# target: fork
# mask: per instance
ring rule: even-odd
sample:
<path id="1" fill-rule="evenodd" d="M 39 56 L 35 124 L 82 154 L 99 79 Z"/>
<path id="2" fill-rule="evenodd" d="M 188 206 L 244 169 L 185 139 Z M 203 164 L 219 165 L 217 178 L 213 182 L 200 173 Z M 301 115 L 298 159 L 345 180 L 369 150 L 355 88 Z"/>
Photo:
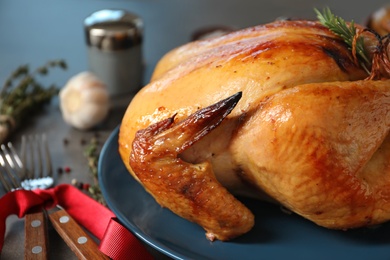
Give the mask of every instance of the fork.
<path id="1" fill-rule="evenodd" d="M 11 191 L 18 189 L 24 189 L 29 190 L 38 188 L 43 189 L 51 187 L 54 183 L 51 159 L 45 134 L 40 138 L 39 136 L 33 137 L 22 137 L 22 160 L 18 155 L 12 145 L 12 143 L 8 143 L 7 146 L 1 144 L 0 163 L 3 174 L 0 173 L 0 180 L 6 190 Z M 58 206 L 59 210 L 49 214 L 48 216 L 53 226 L 59 234 L 79 259 L 107 259 L 107 257 L 98 250 L 98 246 L 74 220 L 66 211 Z M 26 214 L 25 223 L 25 259 L 47 259 L 47 246 L 46 211 L 43 210 L 36 213 Z"/>

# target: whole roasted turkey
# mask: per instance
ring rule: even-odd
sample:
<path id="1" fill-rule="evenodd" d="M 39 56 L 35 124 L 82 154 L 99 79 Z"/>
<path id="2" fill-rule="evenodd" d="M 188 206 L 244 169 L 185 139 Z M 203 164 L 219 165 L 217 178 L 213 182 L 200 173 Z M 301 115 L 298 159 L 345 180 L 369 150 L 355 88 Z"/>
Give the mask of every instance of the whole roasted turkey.
<path id="1" fill-rule="evenodd" d="M 248 232 L 254 224 L 254 215 L 232 195 L 240 195 L 271 199 L 321 226 L 333 229 L 348 229 L 381 223 L 390 220 L 390 82 L 382 77 L 368 78 L 368 74 L 359 64 L 344 41 L 319 23 L 312 21 L 279 21 L 238 31 L 219 37 L 189 43 L 170 52 L 159 62 L 150 82 L 132 100 L 124 116 L 119 135 L 119 152 L 128 170 L 162 206 L 189 220 L 197 223 L 204 228 L 208 239 L 228 240 Z"/>

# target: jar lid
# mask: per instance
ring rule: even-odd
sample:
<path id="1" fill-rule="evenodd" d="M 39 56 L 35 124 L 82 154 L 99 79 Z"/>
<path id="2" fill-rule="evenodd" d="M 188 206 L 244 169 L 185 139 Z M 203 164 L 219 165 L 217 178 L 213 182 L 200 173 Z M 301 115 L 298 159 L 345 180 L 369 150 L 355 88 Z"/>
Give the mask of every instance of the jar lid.
<path id="1" fill-rule="evenodd" d="M 134 14 L 123 10 L 105 9 L 93 13 L 84 20 L 86 39 L 87 45 L 90 46 L 96 47 L 101 50 L 110 51 L 124 50 L 141 44 L 143 39 L 143 22 L 141 18 Z"/>

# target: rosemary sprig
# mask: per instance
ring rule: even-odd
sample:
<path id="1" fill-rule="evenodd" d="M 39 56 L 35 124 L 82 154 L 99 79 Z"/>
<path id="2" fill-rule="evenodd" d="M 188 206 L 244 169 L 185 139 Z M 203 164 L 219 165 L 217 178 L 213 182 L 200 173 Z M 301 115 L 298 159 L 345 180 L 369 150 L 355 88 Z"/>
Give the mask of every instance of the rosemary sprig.
<path id="1" fill-rule="evenodd" d="M 372 64 L 364 45 L 364 38 L 359 35 L 354 44 L 354 39 L 357 34 L 357 30 L 354 21 L 350 21 L 349 26 L 345 21 L 345 20 L 339 17 L 334 15 L 329 8 L 324 8 L 321 14 L 320 10 L 314 9 L 314 10 L 320 23 L 325 26 L 331 31 L 338 36 L 341 37 L 351 50 L 355 48 L 357 57 L 361 60 L 360 65 L 369 73 L 370 73 L 368 68 L 370 68 Z"/>

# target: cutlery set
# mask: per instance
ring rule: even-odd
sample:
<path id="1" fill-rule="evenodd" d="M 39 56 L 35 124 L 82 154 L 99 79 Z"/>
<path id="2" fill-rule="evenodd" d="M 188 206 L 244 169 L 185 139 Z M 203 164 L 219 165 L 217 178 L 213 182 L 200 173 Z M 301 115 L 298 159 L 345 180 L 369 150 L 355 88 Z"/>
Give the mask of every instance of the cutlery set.
<path id="1" fill-rule="evenodd" d="M 48 243 L 47 224 L 46 219 L 49 219 L 53 227 L 79 259 L 109 259 L 98 248 L 96 243 L 59 204 L 55 209 L 46 209 L 42 208 L 25 215 L 25 244 L 24 253 L 25 259 L 48 259 Z M 47 189 L 53 186 L 54 182 L 51 160 L 47 140 L 45 135 L 38 136 L 22 136 L 21 152 L 21 156 L 18 155 L 11 143 L 1 145 L 0 158 L 0 181 L 7 192 L 13 192 L 19 189 L 29 190 L 40 189 Z"/>

